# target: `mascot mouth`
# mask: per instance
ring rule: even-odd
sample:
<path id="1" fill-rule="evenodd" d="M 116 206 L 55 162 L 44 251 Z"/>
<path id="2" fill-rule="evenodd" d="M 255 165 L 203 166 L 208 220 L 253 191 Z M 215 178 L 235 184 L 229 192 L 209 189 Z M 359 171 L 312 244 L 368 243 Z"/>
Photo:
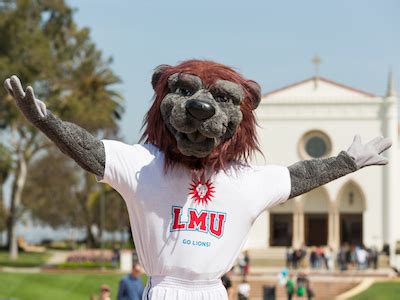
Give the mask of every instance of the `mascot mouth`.
<path id="1" fill-rule="evenodd" d="M 175 137 L 179 151 L 186 156 L 191 156 L 199 158 L 203 158 L 210 154 L 213 149 L 217 143 L 217 138 L 208 137 L 201 133 L 199 130 L 189 133 L 182 132 L 177 130 L 171 126 L 171 131 Z"/>
<path id="2" fill-rule="evenodd" d="M 193 143 L 203 143 L 207 139 L 209 138 L 201 134 L 198 130 L 192 133 L 180 133 L 182 139 L 185 139 Z"/>

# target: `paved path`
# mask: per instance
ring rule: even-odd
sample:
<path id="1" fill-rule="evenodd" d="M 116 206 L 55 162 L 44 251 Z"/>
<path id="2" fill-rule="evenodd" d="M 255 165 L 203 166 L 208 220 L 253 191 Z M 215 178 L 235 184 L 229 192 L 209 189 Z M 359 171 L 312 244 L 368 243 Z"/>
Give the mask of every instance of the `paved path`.
<path id="1" fill-rule="evenodd" d="M 51 256 L 50 257 L 47 261 L 46 264 L 46 266 L 52 266 L 60 264 L 66 262 L 69 254 L 70 254 L 70 251 L 53 250 L 51 251 L 50 252 Z"/>
<path id="2" fill-rule="evenodd" d="M 19 267 L 0 267 L 0 273 L 24 273 L 22 274 L 31 273 L 39 273 L 42 271 L 40 267 L 21 268 Z"/>

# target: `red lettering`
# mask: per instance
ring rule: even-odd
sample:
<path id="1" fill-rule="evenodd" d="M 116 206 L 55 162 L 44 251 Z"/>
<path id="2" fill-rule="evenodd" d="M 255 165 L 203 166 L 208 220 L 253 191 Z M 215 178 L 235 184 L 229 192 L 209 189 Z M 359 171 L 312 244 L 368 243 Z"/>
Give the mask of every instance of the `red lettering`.
<path id="1" fill-rule="evenodd" d="M 202 231 L 207 231 L 206 221 L 207 219 L 207 213 L 206 211 L 202 211 L 199 215 L 197 214 L 196 210 L 190 210 L 189 213 L 189 223 L 187 227 L 187 229 L 191 229 L 192 230 L 196 228 L 198 228 Z"/>
<path id="2" fill-rule="evenodd" d="M 222 237 L 223 225 L 225 221 L 225 214 L 220 213 L 210 212 L 210 220 L 209 229 L 211 233 L 212 234 L 218 237 Z M 215 228 L 215 224 L 216 218 L 218 215 L 218 224 L 217 228 Z"/>
<path id="3" fill-rule="evenodd" d="M 172 230 L 181 230 L 186 228 L 186 224 L 185 223 L 181 223 L 180 220 L 181 212 L 182 208 L 178 207 L 173 207 L 173 221 Z"/>

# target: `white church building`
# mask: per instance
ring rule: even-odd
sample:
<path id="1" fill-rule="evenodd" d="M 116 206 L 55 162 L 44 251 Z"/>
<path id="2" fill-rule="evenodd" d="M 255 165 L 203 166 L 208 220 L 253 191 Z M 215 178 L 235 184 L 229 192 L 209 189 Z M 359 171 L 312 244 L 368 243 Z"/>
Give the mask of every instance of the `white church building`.
<path id="1" fill-rule="evenodd" d="M 342 244 L 363 244 L 369 247 L 376 246 L 379 250 L 387 242 L 393 251 L 396 241 L 400 241 L 400 213 L 399 174 L 400 164 L 398 102 L 392 76 L 390 74 L 385 96 L 378 96 L 317 76 L 284 87 L 267 93 L 262 98 L 257 114 L 259 124 L 258 135 L 264 157 L 258 156 L 256 160 L 259 164 L 268 163 L 284 165 L 290 165 L 300 160 L 333 156 L 349 147 L 355 134 L 361 134 L 363 144 L 378 135 L 392 138 L 393 146 L 385 154 L 391 162 L 385 167 L 368 167 L 339 179 L 264 212 L 255 222 L 246 245 L 247 249 L 272 249 L 270 247 L 328 245 L 336 249 Z"/>

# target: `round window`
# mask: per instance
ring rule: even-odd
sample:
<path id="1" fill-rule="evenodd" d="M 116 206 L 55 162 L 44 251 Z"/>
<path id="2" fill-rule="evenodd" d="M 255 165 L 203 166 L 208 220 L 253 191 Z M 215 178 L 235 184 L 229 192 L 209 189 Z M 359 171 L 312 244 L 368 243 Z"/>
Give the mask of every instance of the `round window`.
<path id="1" fill-rule="evenodd" d="M 311 131 L 304 135 L 300 143 L 300 153 L 307 158 L 322 158 L 326 157 L 330 154 L 331 150 L 331 143 L 329 137 L 324 133 L 320 131 Z"/>

